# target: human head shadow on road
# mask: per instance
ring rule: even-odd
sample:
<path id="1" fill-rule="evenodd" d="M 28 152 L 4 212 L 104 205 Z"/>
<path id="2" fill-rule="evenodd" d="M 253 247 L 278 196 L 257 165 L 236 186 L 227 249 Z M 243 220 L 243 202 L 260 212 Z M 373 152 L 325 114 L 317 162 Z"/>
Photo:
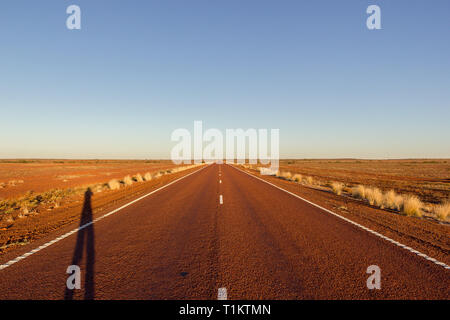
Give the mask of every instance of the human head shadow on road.
<path id="1" fill-rule="evenodd" d="M 88 300 L 90 299 L 94 299 L 95 293 L 94 273 L 95 257 L 95 246 L 94 227 L 92 213 L 92 207 L 91 200 L 93 193 L 89 187 L 84 194 L 84 202 L 80 218 L 79 230 L 78 228 L 76 243 L 72 259 L 72 265 L 76 265 L 80 267 L 85 276 L 84 287 L 82 286 L 81 290 L 84 290 L 84 299 Z M 65 292 L 65 300 L 73 300 L 74 289 L 69 289 L 66 285 Z M 84 250 L 86 251 L 85 268 L 83 269 L 80 265 L 82 262 Z"/>

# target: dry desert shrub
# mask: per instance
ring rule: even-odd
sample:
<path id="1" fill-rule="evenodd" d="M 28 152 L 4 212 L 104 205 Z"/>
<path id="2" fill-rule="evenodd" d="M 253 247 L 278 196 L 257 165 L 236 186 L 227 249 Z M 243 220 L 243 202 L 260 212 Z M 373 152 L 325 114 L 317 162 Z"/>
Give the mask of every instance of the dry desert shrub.
<path id="1" fill-rule="evenodd" d="M 441 220 L 445 221 L 449 219 L 450 217 L 450 201 L 448 201 L 440 205 L 435 206 L 433 212 L 434 210 L 435 215 Z"/>
<path id="2" fill-rule="evenodd" d="M 305 178 L 305 182 L 310 185 L 313 185 L 314 181 L 313 177 L 309 176 L 308 176 Z"/>
<path id="3" fill-rule="evenodd" d="M 403 198 L 402 196 L 397 194 L 394 190 L 390 190 L 384 194 L 384 197 L 383 202 L 385 207 L 394 210 L 400 211 L 402 207 L 403 203 Z"/>
<path id="4" fill-rule="evenodd" d="M 279 177 L 286 180 L 291 180 L 292 175 L 291 172 L 285 171 L 281 172 L 278 176 Z"/>
<path id="5" fill-rule="evenodd" d="M 111 190 L 115 190 L 120 189 L 120 184 L 118 180 L 117 179 L 113 179 L 108 182 L 108 186 Z"/>
<path id="6" fill-rule="evenodd" d="M 300 174 L 294 174 L 292 178 L 293 181 L 300 183 L 302 180 L 302 175 Z"/>
<path id="7" fill-rule="evenodd" d="M 163 174 L 160 173 L 162 172 L 160 172 L 156 173 L 153 177 L 154 178 L 156 178 L 156 179 L 161 177 Z"/>
<path id="8" fill-rule="evenodd" d="M 342 191 L 344 187 L 344 184 L 340 182 L 332 182 L 331 185 L 332 189 L 335 194 L 340 195 L 342 194 Z"/>
<path id="9" fill-rule="evenodd" d="M 124 177 L 123 181 L 125 185 L 132 185 L 133 183 L 133 182 L 132 178 L 128 175 Z"/>
<path id="10" fill-rule="evenodd" d="M 142 175 L 138 173 L 134 178 L 134 180 L 138 182 L 142 182 L 144 181 Z"/>
<path id="11" fill-rule="evenodd" d="M 402 207 L 402 212 L 406 214 L 408 216 L 418 216 L 418 217 L 422 216 L 422 212 L 421 209 L 423 208 L 423 204 L 419 198 L 417 196 L 413 195 L 409 195 L 404 198 L 404 199 Z"/>
<path id="12" fill-rule="evenodd" d="M 152 175 L 148 172 L 146 173 L 145 173 L 144 177 L 145 181 L 150 181 L 152 179 Z"/>
<path id="13" fill-rule="evenodd" d="M 374 188 L 373 191 L 373 195 L 372 193 L 374 204 L 377 206 L 383 209 L 384 207 L 384 196 L 382 192 L 378 188 Z"/>
<path id="14" fill-rule="evenodd" d="M 357 186 L 352 188 L 351 191 L 353 197 L 361 199 L 365 199 L 366 197 L 366 189 L 363 185 L 359 185 Z"/>
<path id="15" fill-rule="evenodd" d="M 384 199 L 382 192 L 377 188 L 366 188 L 365 191 L 365 197 L 368 201 L 370 205 L 374 205 L 382 208 L 383 206 L 383 197 Z"/>

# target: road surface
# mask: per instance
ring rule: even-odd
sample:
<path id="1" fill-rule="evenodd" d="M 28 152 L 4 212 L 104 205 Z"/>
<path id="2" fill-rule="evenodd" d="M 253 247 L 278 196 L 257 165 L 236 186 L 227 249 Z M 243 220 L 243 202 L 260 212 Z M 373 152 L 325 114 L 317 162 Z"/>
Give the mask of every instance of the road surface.
<path id="1" fill-rule="evenodd" d="M 212 164 L 206 167 L 42 249 L 0 270 L 0 299 L 215 299 L 220 298 L 238 299 L 450 299 L 450 271 L 287 193 L 255 178 L 229 165 Z M 66 285 L 68 265 L 79 265 L 81 272 L 81 289 L 68 290 Z M 368 290 L 366 281 L 369 275 L 366 271 L 373 264 L 381 269 L 381 289 Z M 88 194 L 80 225 L 90 222 Z M 0 256 L 0 264 L 8 263 Z M 35 249 L 35 245 L 31 243 L 29 250 Z"/>

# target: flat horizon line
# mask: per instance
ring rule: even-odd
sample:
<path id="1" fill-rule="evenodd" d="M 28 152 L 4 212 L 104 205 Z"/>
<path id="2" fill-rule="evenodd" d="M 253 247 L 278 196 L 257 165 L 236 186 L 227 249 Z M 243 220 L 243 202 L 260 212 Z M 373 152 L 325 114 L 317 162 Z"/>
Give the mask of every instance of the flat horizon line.
<path id="1" fill-rule="evenodd" d="M 0 162 L 3 161 L 171 161 L 171 159 L 165 158 L 0 158 Z M 418 158 L 411 157 L 405 158 L 354 158 L 356 157 L 348 158 L 329 158 L 325 157 L 323 158 L 280 158 L 279 161 L 300 160 L 361 160 L 366 161 L 389 160 L 450 160 L 450 158 L 440 157 Z M 214 162 L 218 160 L 216 159 L 212 160 L 200 159 L 191 159 L 187 161 L 201 160 L 207 162 Z M 249 159 L 234 159 L 234 161 L 240 160 L 249 161 Z M 226 162 L 226 159 L 222 159 L 223 162 Z M 269 159 L 262 159 L 265 160 L 271 160 Z"/>

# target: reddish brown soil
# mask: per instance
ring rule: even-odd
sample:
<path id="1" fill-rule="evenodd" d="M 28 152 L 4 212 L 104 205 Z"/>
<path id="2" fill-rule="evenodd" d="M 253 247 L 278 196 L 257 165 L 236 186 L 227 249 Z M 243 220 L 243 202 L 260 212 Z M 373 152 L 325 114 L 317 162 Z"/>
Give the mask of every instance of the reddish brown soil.
<path id="1" fill-rule="evenodd" d="M 450 159 L 436 159 L 386 160 L 361 160 L 330 159 L 326 160 L 284 160 L 280 161 L 280 169 L 313 177 L 318 180 L 325 182 L 330 181 L 338 181 L 353 185 L 361 184 L 369 186 L 374 186 L 384 190 L 394 189 L 399 193 L 408 193 L 418 195 L 423 201 L 431 203 L 438 203 L 450 199 Z"/>
<path id="2" fill-rule="evenodd" d="M 121 179 L 127 175 L 134 175 L 138 173 L 143 175 L 147 172 L 154 172 L 160 170 L 168 169 L 175 166 L 171 161 L 161 160 L 144 161 L 118 160 L 23 160 L 24 163 L 18 163 L 19 160 L 7 161 L 3 159 L 0 163 L 0 200 L 16 198 L 30 191 L 37 193 L 44 192 L 53 189 L 64 189 L 98 183 L 105 183 L 113 179 Z"/>

